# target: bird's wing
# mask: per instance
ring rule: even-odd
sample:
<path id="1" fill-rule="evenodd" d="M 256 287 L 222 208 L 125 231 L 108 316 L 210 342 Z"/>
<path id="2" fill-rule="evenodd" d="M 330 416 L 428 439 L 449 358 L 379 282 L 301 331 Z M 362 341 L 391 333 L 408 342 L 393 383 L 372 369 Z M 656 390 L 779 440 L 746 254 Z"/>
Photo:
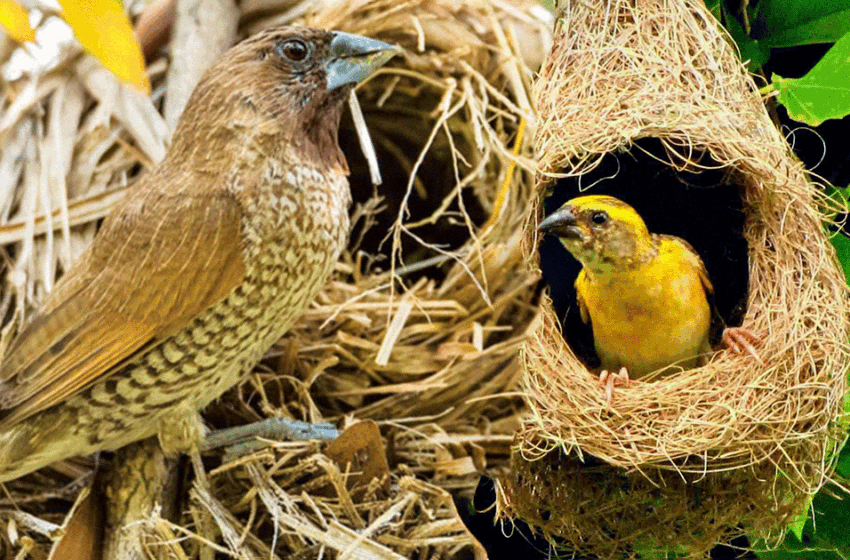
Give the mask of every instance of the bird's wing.
<path id="1" fill-rule="evenodd" d="M 678 237 L 667 235 L 659 235 L 662 241 L 662 247 L 666 247 L 666 250 L 675 251 L 698 275 L 702 284 L 711 313 L 708 341 L 709 346 L 715 346 L 720 343 L 721 336 L 726 324 L 717 307 L 714 296 L 714 289 L 706 268 L 700 256 L 688 242 Z"/>
<path id="2" fill-rule="evenodd" d="M 243 280 L 245 272 L 240 243 L 242 211 L 237 201 L 226 193 L 207 192 L 203 197 L 184 192 L 169 193 L 165 188 L 147 189 L 146 196 L 129 195 L 105 222 L 93 244 L 70 271 L 57 284 L 34 319 L 15 339 L 0 366 L 0 409 L 1 425 L 9 425 L 60 402 L 113 372 L 137 353 L 181 329 L 198 313 L 223 299 Z"/>
<path id="3" fill-rule="evenodd" d="M 694 248 L 685 240 L 676 236 L 659 234 L 657 237 L 661 240 L 662 251 L 670 251 L 676 253 L 675 257 L 679 257 L 684 263 L 697 273 L 708 298 L 714 296 L 714 289 L 706 268 L 701 258 Z"/>
<path id="4" fill-rule="evenodd" d="M 584 286 L 587 281 L 587 275 L 585 270 L 583 267 L 575 281 L 576 297 L 582 321 L 586 324 L 590 324 L 590 317 L 586 302 L 585 301 L 583 296 Z"/>

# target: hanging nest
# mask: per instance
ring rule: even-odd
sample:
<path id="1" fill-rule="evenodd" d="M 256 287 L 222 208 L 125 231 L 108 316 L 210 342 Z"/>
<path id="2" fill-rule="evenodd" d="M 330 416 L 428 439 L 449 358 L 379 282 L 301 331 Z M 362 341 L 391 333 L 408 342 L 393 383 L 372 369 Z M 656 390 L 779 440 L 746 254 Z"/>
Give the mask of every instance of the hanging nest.
<path id="1" fill-rule="evenodd" d="M 273 535 L 290 530 L 273 554 L 314 556 L 318 549 L 349 550 L 353 530 L 380 518 L 379 530 L 354 538 L 358 546 L 390 559 L 389 549 L 405 557 L 449 558 L 473 541 L 460 527 L 446 490 L 473 492 L 482 470 L 506 465 L 522 402 L 517 392 L 522 369 L 517 355 L 526 330 L 535 317 L 538 277 L 524 265 L 522 225 L 532 191 L 530 82 L 551 44 L 551 15 L 532 0 L 507 4 L 497 0 L 359 0 L 354 2 L 258 0 L 240 3 L 239 37 L 282 23 L 306 24 L 364 34 L 401 46 L 404 51 L 356 91 L 384 182 L 375 188 L 350 116 L 343 123 L 339 139 L 350 165 L 353 199 L 351 241 L 332 278 L 303 317 L 246 380 L 204 411 L 210 426 L 220 428 L 278 415 L 316 422 L 375 418 L 388 445 L 392 482 L 369 495 L 313 494 L 320 484 L 302 486 L 302 479 L 343 477 L 310 445 L 282 446 L 280 453 L 222 463 L 214 453 L 208 459 L 213 495 L 183 495 L 183 514 L 168 520 L 152 517 L 147 527 L 152 557 L 165 557 L 175 538 L 190 537 L 181 547 L 191 559 L 199 556 L 199 544 L 208 541 L 238 557 L 252 554 L 270 558 Z M 8 263 L 0 310 L 8 322 L 15 309 L 27 314 L 95 235 L 98 223 L 138 175 L 164 155 L 169 130 L 160 116 L 170 62 L 163 56 L 148 63 L 155 105 L 120 88 L 113 76 L 71 43 L 36 73 L 21 72 L 6 58 L 2 120 L 0 124 L 0 240 Z M 22 535 L 33 536 L 42 557 L 79 490 L 68 478 L 90 470 L 91 462 L 79 461 L 62 474 L 43 470 L 11 483 L 3 508 L 20 507 L 28 514 L 10 513 Z M 14 537 L 0 543 L 12 557 L 28 544 Z M 317 538 L 330 520 L 343 539 Z M 261 480 L 261 499 L 247 489 Z"/>
<path id="2" fill-rule="evenodd" d="M 607 557 L 659 550 L 701 553 L 738 535 L 778 539 L 831 472 L 848 367 L 848 290 L 825 231 L 826 202 L 769 118 L 755 86 L 723 32 L 700 0 L 613 0 L 609 2 L 564 2 L 556 20 L 555 45 L 534 91 L 540 120 L 534 144 L 542 172 L 537 178 L 536 203 L 525 226 L 527 255 L 535 267 L 539 235 L 536 231 L 547 191 L 571 179 L 592 195 L 604 183 L 587 180 L 604 159 L 650 139 L 662 146 L 661 160 L 676 172 L 697 174 L 717 169 L 735 185 L 746 218 L 742 233 L 749 246 L 749 292 L 743 326 L 762 336 L 758 360 L 726 351 L 716 352 L 706 365 L 658 380 L 638 381 L 616 393 L 613 407 L 606 404 L 604 391 L 566 339 L 551 301 L 547 299 L 523 349 L 525 390 L 530 413 L 514 443 L 511 476 L 503 480 L 499 501 L 502 513 L 527 520 L 568 549 Z M 705 229 L 714 225 L 715 215 L 703 214 L 700 221 Z"/>

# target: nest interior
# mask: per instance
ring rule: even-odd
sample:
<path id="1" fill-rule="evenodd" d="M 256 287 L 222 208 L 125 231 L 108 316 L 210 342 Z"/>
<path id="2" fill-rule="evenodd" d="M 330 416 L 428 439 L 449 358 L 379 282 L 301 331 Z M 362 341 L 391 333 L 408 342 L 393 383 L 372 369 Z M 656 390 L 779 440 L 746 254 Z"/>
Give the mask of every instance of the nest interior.
<path id="1" fill-rule="evenodd" d="M 344 123 L 339 138 L 352 168 L 353 224 L 350 248 L 343 256 L 332 279 L 291 332 L 273 348 L 251 376 L 204 411 L 210 427 L 225 427 L 279 415 L 311 421 L 378 420 L 391 470 L 380 489 L 348 495 L 344 481 L 350 476 L 309 444 L 281 444 L 244 458 L 204 456 L 211 493 L 190 492 L 188 477 L 171 512 L 139 519 L 151 557 L 208 558 L 212 550 L 238 557 L 315 557 L 317 550 L 349 555 L 356 545 L 378 557 L 456 557 L 472 540 L 461 530 L 447 490 L 473 493 L 481 471 L 505 466 L 522 402 L 516 392 L 521 370 L 517 350 L 535 314 L 539 277 L 523 265 L 521 226 L 533 186 L 529 133 L 520 132 L 532 123 L 529 81 L 548 49 L 552 31 L 537 2 L 413 0 L 359 0 L 355 2 L 242 2 L 239 33 L 243 36 L 278 23 L 300 23 L 364 34 L 403 46 L 404 52 L 356 91 L 385 181 L 373 188 L 350 120 Z M 168 132 L 157 110 L 168 95 L 167 56 L 149 63 L 155 104 L 126 96 L 111 75 L 71 46 L 54 67 L 4 84 L 2 135 L 2 222 L 0 234 L 8 264 L 1 309 L 8 319 L 16 308 L 28 312 L 97 232 L 97 224 L 138 174 L 163 156 Z M 25 513 L 6 512 L 29 542 L 3 536 L 4 553 L 13 556 L 28 545 L 27 553 L 44 558 L 80 488 L 69 481 L 91 470 L 91 462 L 78 462 L 63 473 L 44 471 L 10 483 L 3 504 Z"/>
<path id="2" fill-rule="evenodd" d="M 637 547 L 667 550 L 673 533 L 679 546 L 697 554 L 743 531 L 757 537 L 777 537 L 829 474 L 837 438 L 836 421 L 842 411 L 847 366 L 848 302 L 845 280 L 826 237 L 823 210 L 827 205 L 769 118 L 755 87 L 717 23 L 699 1 L 634 1 L 618 0 L 605 3 L 567 2 L 560 5 L 553 52 L 545 64 L 535 91 L 540 121 L 535 142 L 540 164 L 535 203 L 526 225 L 529 261 L 537 268 L 537 223 L 543 213 L 544 198 L 554 181 L 581 184 L 587 193 L 605 192 L 590 177 L 613 156 L 622 162 L 650 141 L 656 155 L 680 177 L 724 176 L 720 186 L 706 186 L 728 201 L 730 223 L 739 222 L 748 255 L 748 274 L 741 271 L 743 250 L 732 226 L 728 245 L 715 244 L 714 252 L 730 249 L 733 263 L 725 289 L 727 320 L 734 320 L 745 285 L 748 292 L 741 324 L 762 336 L 758 360 L 718 351 L 706 365 L 657 380 L 638 381 L 618 394 L 613 408 L 606 404 L 598 381 L 564 339 L 556 309 L 548 298 L 524 348 L 525 388 L 531 413 L 517 439 L 511 476 L 505 479 L 500 502 L 505 511 L 529 519 L 569 548 L 601 554 L 631 554 Z M 618 194 L 650 216 L 667 209 L 653 197 L 652 170 L 622 181 Z M 602 461 L 604 476 L 577 468 L 547 469 L 559 448 L 574 467 L 580 459 Z M 714 206 L 704 204 L 689 218 L 697 229 L 715 227 Z M 594 508 L 553 507 L 542 520 L 539 504 L 575 503 L 565 495 L 579 493 Z M 598 532 L 591 531 L 601 510 L 610 518 Z M 682 184 L 678 196 L 692 196 L 698 189 Z M 666 508 L 662 515 L 646 515 L 661 502 Z M 720 258 L 708 269 L 730 266 Z M 711 261 L 712 248 L 699 247 Z M 703 506 L 716 499 L 710 512 Z"/>

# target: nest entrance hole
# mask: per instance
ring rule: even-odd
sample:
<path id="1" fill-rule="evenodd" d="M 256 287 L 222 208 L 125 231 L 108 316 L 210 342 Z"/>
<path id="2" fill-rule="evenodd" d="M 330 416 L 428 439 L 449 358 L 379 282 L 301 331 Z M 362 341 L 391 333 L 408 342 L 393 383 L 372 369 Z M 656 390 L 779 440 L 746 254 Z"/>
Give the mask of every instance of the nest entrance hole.
<path id="1" fill-rule="evenodd" d="M 399 215 L 407 191 L 412 169 L 427 141 L 435 118 L 429 114 L 439 102 L 439 97 L 424 95 L 417 99 L 393 95 L 378 108 L 377 101 L 382 86 L 376 84 L 373 89 L 359 93 L 361 106 L 377 156 L 383 181 L 382 185 L 372 186 L 367 163 L 359 145 L 350 114 L 343 118 L 339 136 L 340 144 L 349 164 L 354 219 L 348 250 L 354 255 L 361 254 L 361 274 L 378 273 L 389 269 L 393 250 L 391 231 Z M 452 131 L 452 143 L 448 141 L 445 131 L 439 132 L 418 169 L 407 205 L 406 224 L 419 224 L 411 231 L 418 239 L 403 232 L 401 236 L 401 262 L 396 262 L 396 271 L 438 256 L 443 252 L 455 252 L 470 240 L 469 224 L 480 228 L 489 215 L 469 185 L 456 194 L 457 179 L 452 149 L 458 150 L 461 159 L 469 161 L 473 148 L 462 133 L 455 132 L 464 124 L 460 118 L 452 118 L 447 128 Z M 445 267 L 427 266 L 404 276 L 411 283 L 423 275 L 439 282 L 444 276 Z M 463 174 L 468 166 L 458 160 L 459 172 Z"/>
<path id="2" fill-rule="evenodd" d="M 728 326 L 741 325 L 746 306 L 749 270 L 748 246 L 743 234 L 745 217 L 739 179 L 706 153 L 692 153 L 689 159 L 699 166 L 699 170 L 678 170 L 668 163 L 671 157 L 659 139 L 645 138 L 634 142 L 630 151 L 606 154 L 596 169 L 577 177 L 561 178 L 548 190 L 543 212 L 548 215 L 572 198 L 585 195 L 609 195 L 620 199 L 634 207 L 652 233 L 675 235 L 688 241 L 699 253 L 705 264 L 715 289 L 715 303 L 719 313 Z M 540 267 L 566 340 L 578 357 L 591 367 L 598 367 L 590 329 L 582 322 L 576 301 L 574 283 L 582 266 L 553 236 L 543 236 L 540 245 Z"/>

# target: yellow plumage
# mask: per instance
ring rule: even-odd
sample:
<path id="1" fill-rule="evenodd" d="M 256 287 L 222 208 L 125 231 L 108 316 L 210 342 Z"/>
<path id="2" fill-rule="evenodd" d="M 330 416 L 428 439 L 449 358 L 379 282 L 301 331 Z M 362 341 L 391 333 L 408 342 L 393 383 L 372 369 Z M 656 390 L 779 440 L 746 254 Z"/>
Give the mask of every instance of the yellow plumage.
<path id="1" fill-rule="evenodd" d="M 633 208 L 618 199 L 607 196 L 585 196 L 570 200 L 540 224 L 540 230 L 558 236 L 561 242 L 583 265 L 575 284 L 582 319 L 592 327 L 595 348 L 601 361 L 603 379 L 608 378 L 609 400 L 614 378 L 608 375 L 619 370 L 623 376 L 641 377 L 656 372 L 664 374 L 697 366 L 711 350 L 710 337 L 712 311 L 708 296 L 713 293 L 713 288 L 701 258 L 687 242 L 677 237 L 650 233 L 642 219 Z M 724 331 L 723 339 L 738 352 L 745 350 L 756 355 L 749 342 L 759 339 L 746 330 L 734 328 Z"/>
<path id="2" fill-rule="evenodd" d="M 712 288 L 699 257 L 678 238 L 652 235 L 658 255 L 650 260 L 619 268 L 615 267 L 607 274 L 595 275 L 583 269 L 575 283 L 583 321 L 593 327 L 594 344 L 604 369 L 616 371 L 625 366 L 632 377 L 640 377 L 674 364 L 683 368 L 695 367 L 698 357 L 710 351 L 709 336 L 711 313 L 706 294 Z"/>

